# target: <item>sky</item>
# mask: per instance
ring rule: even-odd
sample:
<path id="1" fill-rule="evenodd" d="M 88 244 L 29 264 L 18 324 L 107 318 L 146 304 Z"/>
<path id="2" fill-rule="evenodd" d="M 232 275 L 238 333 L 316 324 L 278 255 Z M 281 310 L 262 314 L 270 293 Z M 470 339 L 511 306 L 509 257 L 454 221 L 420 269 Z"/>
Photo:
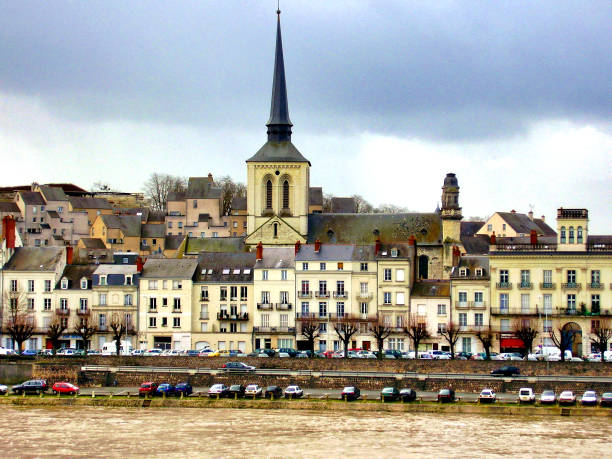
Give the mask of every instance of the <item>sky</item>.
<path id="1" fill-rule="evenodd" d="M 281 20 L 293 143 L 311 163 L 311 185 L 338 196 L 361 195 L 375 205 L 390 203 L 416 211 L 431 212 L 439 202 L 445 173 L 456 172 L 461 189 L 460 202 L 465 217 L 485 217 L 497 211 L 535 212 L 554 226 L 557 207 L 589 208 L 591 234 L 612 234 L 612 1 L 404 1 L 282 0 Z M 0 1 L 0 173 L 0 186 L 68 181 L 87 189 L 99 180 L 121 191 L 141 192 L 143 182 L 154 172 L 185 176 L 228 175 L 239 181 L 246 182 L 246 160 L 265 143 L 271 91 L 276 25 L 276 0 L 161 1 Z"/>

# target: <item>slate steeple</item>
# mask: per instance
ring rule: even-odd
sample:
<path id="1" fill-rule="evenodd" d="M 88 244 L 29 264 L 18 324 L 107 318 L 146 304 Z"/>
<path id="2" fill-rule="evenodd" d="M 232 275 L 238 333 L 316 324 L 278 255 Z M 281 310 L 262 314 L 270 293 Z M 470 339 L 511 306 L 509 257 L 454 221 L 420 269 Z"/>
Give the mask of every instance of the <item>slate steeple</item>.
<path id="1" fill-rule="evenodd" d="M 268 128 L 267 132 L 269 141 L 283 142 L 291 140 L 291 130 L 292 124 L 289 117 L 289 113 L 283 54 L 280 21 L 280 10 L 277 10 L 277 30 L 274 71 L 272 92 L 270 117 L 266 125 Z"/>

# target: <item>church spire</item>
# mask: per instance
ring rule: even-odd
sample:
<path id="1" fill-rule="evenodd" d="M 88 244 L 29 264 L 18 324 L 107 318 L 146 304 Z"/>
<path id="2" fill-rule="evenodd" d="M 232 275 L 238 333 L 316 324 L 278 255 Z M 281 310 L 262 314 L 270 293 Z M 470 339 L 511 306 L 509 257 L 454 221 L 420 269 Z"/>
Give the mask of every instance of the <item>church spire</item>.
<path id="1" fill-rule="evenodd" d="M 280 9 L 277 9 L 277 30 L 275 60 L 271 104 L 270 117 L 266 125 L 268 128 L 267 132 L 269 141 L 284 142 L 291 140 L 291 130 L 292 124 L 289 118 L 288 102 L 285 75 L 281 33 L 280 20 Z"/>

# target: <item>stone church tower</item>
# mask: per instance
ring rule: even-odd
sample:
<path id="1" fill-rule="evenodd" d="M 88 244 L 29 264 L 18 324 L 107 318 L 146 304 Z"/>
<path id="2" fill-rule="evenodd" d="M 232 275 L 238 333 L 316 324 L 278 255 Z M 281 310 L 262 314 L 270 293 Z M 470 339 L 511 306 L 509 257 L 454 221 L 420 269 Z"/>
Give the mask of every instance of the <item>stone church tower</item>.
<path id="1" fill-rule="evenodd" d="M 460 228 L 462 217 L 461 207 L 459 205 L 459 188 L 458 181 L 454 173 L 448 173 L 444 180 L 444 184 L 442 188 L 442 203 L 441 216 L 443 228 L 443 242 L 460 242 Z"/>
<path id="2" fill-rule="evenodd" d="M 255 245 L 261 241 L 264 245 L 286 245 L 293 244 L 297 241 L 305 242 L 308 231 L 308 202 L 310 179 L 310 163 L 297 149 L 291 141 L 292 125 L 289 114 L 282 45 L 279 9 L 277 25 L 276 48 L 270 116 L 267 125 L 268 140 L 255 155 L 247 160 L 247 245 Z"/>

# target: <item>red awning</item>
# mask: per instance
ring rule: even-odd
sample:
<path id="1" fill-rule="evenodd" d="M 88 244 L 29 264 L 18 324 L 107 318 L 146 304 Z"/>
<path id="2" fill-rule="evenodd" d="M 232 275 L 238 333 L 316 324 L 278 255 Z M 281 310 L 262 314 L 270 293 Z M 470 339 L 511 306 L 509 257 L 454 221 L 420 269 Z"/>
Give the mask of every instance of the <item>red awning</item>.
<path id="1" fill-rule="evenodd" d="M 522 340 L 517 338 L 502 338 L 500 341 L 500 347 L 505 348 L 510 348 L 521 349 L 525 346 Z"/>

